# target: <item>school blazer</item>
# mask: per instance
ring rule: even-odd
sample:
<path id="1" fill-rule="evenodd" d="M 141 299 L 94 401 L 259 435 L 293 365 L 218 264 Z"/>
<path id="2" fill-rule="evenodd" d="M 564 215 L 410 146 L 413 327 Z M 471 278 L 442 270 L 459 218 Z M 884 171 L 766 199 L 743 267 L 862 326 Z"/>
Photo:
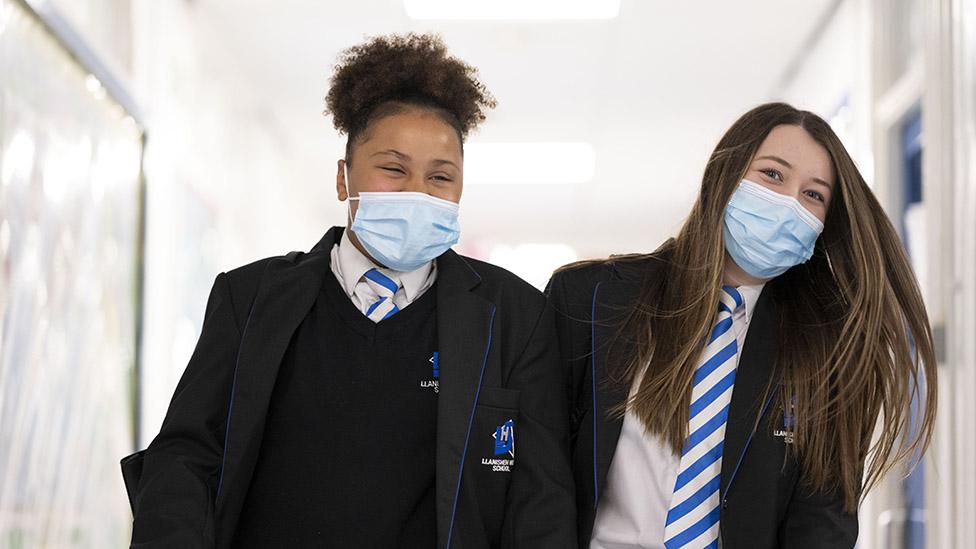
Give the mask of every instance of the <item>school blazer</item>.
<path id="1" fill-rule="evenodd" d="M 784 438 L 773 433 L 783 427 L 783 409 L 773 409 L 773 398 L 765 398 L 768 383 L 777 375 L 775 367 L 778 326 L 775 281 L 768 282 L 756 305 L 738 366 L 725 438 L 721 474 L 721 539 L 723 549 L 786 548 L 790 549 L 853 548 L 858 528 L 856 516 L 843 512 L 841 499 L 806 489 L 800 481 L 797 461 L 787 456 Z M 562 358 L 568 373 L 567 391 L 571 407 L 571 446 L 577 498 L 579 548 L 588 547 L 601 494 L 621 430 L 622 420 L 609 411 L 626 398 L 629 388 L 609 382 L 607 374 L 622 366 L 634 348 L 626 337 L 615 338 L 623 320 L 638 297 L 643 281 L 664 283 L 666 256 L 658 254 L 579 266 L 554 274 L 546 291 L 556 313 Z M 757 412 L 763 414 L 755 430 Z"/>
<path id="2" fill-rule="evenodd" d="M 445 548 L 564 548 L 576 546 L 574 487 L 569 461 L 567 406 L 552 312 L 541 293 L 503 269 L 449 251 L 438 258 L 437 311 L 440 370 L 435 481 L 438 547 Z M 329 253 L 344 229 L 332 228 L 310 252 L 270 258 L 218 275 L 211 292 L 199 342 L 177 387 L 159 434 L 145 450 L 122 460 L 134 516 L 132 548 L 229 548 L 260 449 L 265 418 L 278 369 L 294 332 L 314 302 L 325 277 L 332 277 Z M 494 453 L 494 428 L 514 419 L 515 457 L 507 472 Z"/>

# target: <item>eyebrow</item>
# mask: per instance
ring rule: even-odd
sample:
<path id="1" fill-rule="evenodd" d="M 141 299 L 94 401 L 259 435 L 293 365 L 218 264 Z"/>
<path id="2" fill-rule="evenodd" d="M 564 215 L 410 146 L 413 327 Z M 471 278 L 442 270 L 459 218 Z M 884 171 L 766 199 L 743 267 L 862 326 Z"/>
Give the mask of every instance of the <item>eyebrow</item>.
<path id="1" fill-rule="evenodd" d="M 408 161 L 412 160 L 410 156 L 395 149 L 388 149 L 373 153 L 370 157 L 387 154 L 394 156 L 401 160 Z M 434 166 L 450 165 L 457 169 L 461 169 L 453 161 L 445 159 L 435 159 L 430 163 Z"/>
<path id="2" fill-rule="evenodd" d="M 432 165 L 438 167 L 444 165 L 448 165 L 452 166 L 456 169 L 460 170 L 460 167 L 452 161 L 445 159 L 437 159 L 432 161 Z"/>
<path id="3" fill-rule="evenodd" d="M 378 151 L 370 156 L 375 156 L 385 154 L 389 154 L 395 156 L 400 159 L 405 160 L 410 160 L 410 156 L 395 149 L 386 149 L 388 150 Z"/>
<path id="4" fill-rule="evenodd" d="M 784 166 L 789 169 L 793 169 L 793 167 L 790 163 L 783 159 L 779 157 L 772 155 L 766 155 L 761 157 L 757 157 L 756 160 L 771 160 L 776 162 Z M 832 185 L 821 179 L 814 177 L 812 181 L 823 186 L 827 187 L 828 189 L 832 189 Z"/>

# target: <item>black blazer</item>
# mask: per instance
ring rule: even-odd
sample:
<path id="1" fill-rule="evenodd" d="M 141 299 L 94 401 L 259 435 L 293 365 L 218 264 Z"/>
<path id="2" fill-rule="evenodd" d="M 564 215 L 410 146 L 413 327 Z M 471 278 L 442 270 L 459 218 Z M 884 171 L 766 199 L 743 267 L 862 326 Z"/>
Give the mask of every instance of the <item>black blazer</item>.
<path id="1" fill-rule="evenodd" d="M 564 549 L 576 545 L 574 518 L 574 485 L 569 463 L 568 417 L 552 314 L 542 294 L 506 270 L 447 251 L 438 258 L 437 315 L 440 364 L 436 461 L 436 499 L 438 547 L 447 548 L 519 547 Z M 147 449 L 122 460 L 134 514 L 132 547 L 186 548 L 230 546 L 261 444 L 265 416 L 280 363 L 294 332 L 314 302 L 325 276 L 330 278 L 330 252 L 344 229 L 332 228 L 310 252 L 267 259 L 218 275 L 209 299 L 200 340 L 177 387 L 160 432 Z M 481 460 L 493 458 L 494 427 L 515 418 L 516 455 L 511 472 L 495 471 Z"/>
<path id="2" fill-rule="evenodd" d="M 799 481 L 799 468 L 795 460 L 787 457 L 784 439 L 773 435 L 777 424 L 782 427 L 783 409 L 773 409 L 773 398 L 764 398 L 768 384 L 776 375 L 778 318 L 775 301 L 775 280 L 766 285 L 756 305 L 738 367 L 725 438 L 721 476 L 721 538 L 724 549 L 803 548 L 853 548 L 857 534 L 857 517 L 844 512 L 839 499 L 809 492 Z M 626 398 L 629 388 L 608 382 L 607 374 L 622 366 L 634 348 L 625 336 L 613 342 L 625 316 L 638 298 L 644 280 L 659 282 L 665 272 L 663 256 L 647 256 L 574 267 L 554 275 L 546 292 L 556 312 L 562 359 L 570 374 L 568 393 L 571 404 L 571 446 L 577 493 L 579 547 L 588 548 L 597 508 L 621 430 L 622 420 L 609 411 Z M 759 409 L 763 414 L 757 430 L 753 430 Z"/>

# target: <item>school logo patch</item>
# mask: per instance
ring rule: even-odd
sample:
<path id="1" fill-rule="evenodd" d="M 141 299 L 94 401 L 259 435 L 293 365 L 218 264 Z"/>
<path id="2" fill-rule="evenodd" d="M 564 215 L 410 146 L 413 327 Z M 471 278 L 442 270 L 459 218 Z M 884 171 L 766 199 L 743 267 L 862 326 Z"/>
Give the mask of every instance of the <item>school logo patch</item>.
<path id="1" fill-rule="evenodd" d="M 795 399 L 789 405 L 788 409 L 784 409 L 783 418 L 783 428 L 774 430 L 774 436 L 783 438 L 783 442 L 786 444 L 793 444 L 795 441 Z"/>
<path id="2" fill-rule="evenodd" d="M 514 423 L 512 419 L 508 419 L 504 424 L 497 426 L 493 438 L 495 439 L 494 456 L 503 455 L 507 452 L 514 459 Z"/>
<path id="3" fill-rule="evenodd" d="M 421 388 L 426 389 L 432 389 L 435 393 L 439 393 L 439 357 L 438 352 L 434 351 L 432 357 L 427 361 L 431 364 L 432 372 L 432 379 L 426 380 L 422 380 L 420 383 Z"/>
<path id="4" fill-rule="evenodd" d="M 492 436 L 494 440 L 493 458 L 482 458 L 482 465 L 491 467 L 493 472 L 510 472 L 512 464 L 514 466 L 515 445 L 514 420 L 509 419 L 501 425 L 497 426 Z"/>

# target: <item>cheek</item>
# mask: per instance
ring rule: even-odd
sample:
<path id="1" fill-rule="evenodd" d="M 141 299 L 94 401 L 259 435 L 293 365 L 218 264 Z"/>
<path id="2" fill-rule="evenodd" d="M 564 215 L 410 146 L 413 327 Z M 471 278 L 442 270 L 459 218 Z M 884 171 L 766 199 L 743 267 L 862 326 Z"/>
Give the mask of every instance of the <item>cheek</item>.
<path id="1" fill-rule="evenodd" d="M 396 192 L 402 190 L 403 182 L 394 178 L 381 170 L 371 170 L 363 176 L 355 180 L 353 186 L 353 190 L 357 192 Z"/>
<path id="2" fill-rule="evenodd" d="M 457 203 L 461 200 L 462 188 L 460 185 L 447 187 L 432 185 L 428 185 L 427 194 L 445 200 Z"/>
<path id="3" fill-rule="evenodd" d="M 801 202 L 805 209 L 806 209 L 816 217 L 823 223 L 825 222 L 827 211 L 827 203 L 817 201 L 811 198 L 805 198 Z"/>
<path id="4" fill-rule="evenodd" d="M 761 185 L 767 189 L 782 195 L 797 198 L 797 197 L 788 186 L 784 183 L 772 181 L 760 174 L 756 174 L 754 179 L 750 180 Z"/>
<path id="5" fill-rule="evenodd" d="M 374 192 L 395 192 L 403 190 L 403 181 L 388 176 L 382 175 L 373 179 L 370 184 L 370 190 Z"/>
<path id="6" fill-rule="evenodd" d="M 826 207 L 820 202 L 820 206 L 810 210 L 820 221 L 821 223 L 825 223 L 826 215 Z"/>

